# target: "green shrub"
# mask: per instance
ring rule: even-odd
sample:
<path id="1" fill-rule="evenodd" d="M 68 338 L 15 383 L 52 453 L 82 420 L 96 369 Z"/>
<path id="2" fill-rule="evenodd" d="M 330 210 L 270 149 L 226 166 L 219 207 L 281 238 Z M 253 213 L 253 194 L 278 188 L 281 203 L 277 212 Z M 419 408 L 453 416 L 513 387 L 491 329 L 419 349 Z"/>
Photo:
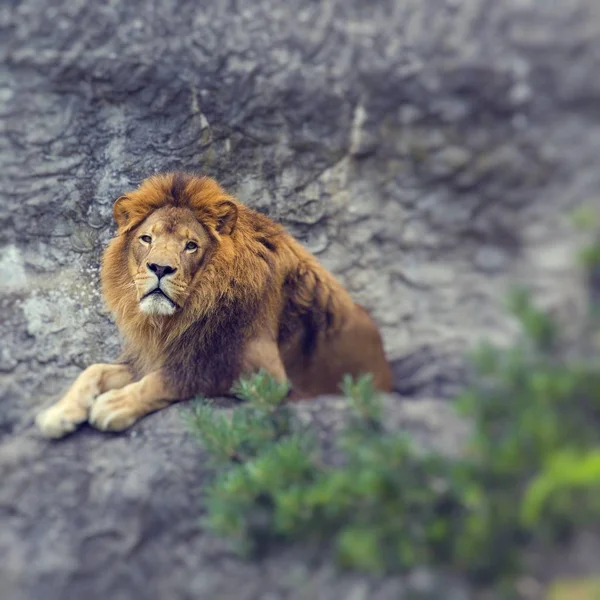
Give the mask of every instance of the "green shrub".
<path id="1" fill-rule="evenodd" d="M 560 542 L 575 531 L 600 520 L 600 371 L 593 356 L 577 358 L 577 353 L 563 351 L 559 329 L 551 317 L 533 306 L 527 293 L 519 291 L 512 295 L 508 306 L 521 325 L 523 336 L 508 350 L 484 345 L 472 356 L 475 373 L 471 386 L 455 401 L 457 412 L 472 422 L 473 433 L 459 459 L 416 448 L 409 436 L 386 429 L 384 407 L 368 374 L 355 380 L 345 376 L 341 386 L 353 416 L 334 441 L 336 451 L 344 460 L 331 464 L 317 439 L 295 417 L 292 408 L 283 402 L 290 387 L 275 382 L 264 372 L 238 383 L 235 392 L 247 401 L 228 418 L 201 400 L 185 418 L 220 468 L 206 491 L 207 522 L 211 529 L 236 541 L 239 548 L 252 555 L 268 551 L 274 544 L 298 542 L 333 551 L 341 566 L 381 573 L 399 571 L 426 564 L 453 568 L 485 580 L 497 580 L 518 570 L 524 549 Z"/>

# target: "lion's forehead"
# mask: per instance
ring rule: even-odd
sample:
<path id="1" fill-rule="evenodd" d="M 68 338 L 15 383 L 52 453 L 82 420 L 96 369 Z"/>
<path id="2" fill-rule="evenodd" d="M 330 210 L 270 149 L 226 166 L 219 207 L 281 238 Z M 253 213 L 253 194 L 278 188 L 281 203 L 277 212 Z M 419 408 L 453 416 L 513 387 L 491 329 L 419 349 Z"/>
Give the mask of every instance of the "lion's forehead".
<path id="1" fill-rule="evenodd" d="M 141 229 L 145 229 L 150 233 L 157 236 L 168 235 L 189 239 L 193 238 L 206 239 L 208 236 L 204 228 L 196 219 L 192 212 L 187 209 L 174 207 L 166 207 L 157 210 L 150 214 L 141 225 Z"/>

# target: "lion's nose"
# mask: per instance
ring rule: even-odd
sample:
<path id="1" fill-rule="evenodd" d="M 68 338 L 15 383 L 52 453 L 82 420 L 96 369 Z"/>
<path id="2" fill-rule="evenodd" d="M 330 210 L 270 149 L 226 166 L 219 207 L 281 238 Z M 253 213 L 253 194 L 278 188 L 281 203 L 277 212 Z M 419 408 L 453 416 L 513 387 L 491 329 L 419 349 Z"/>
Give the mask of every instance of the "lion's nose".
<path id="1" fill-rule="evenodd" d="M 175 272 L 177 269 L 168 265 L 159 265 L 155 263 L 147 263 L 148 269 L 153 272 L 157 275 L 158 279 L 161 279 L 163 276 L 171 274 Z"/>

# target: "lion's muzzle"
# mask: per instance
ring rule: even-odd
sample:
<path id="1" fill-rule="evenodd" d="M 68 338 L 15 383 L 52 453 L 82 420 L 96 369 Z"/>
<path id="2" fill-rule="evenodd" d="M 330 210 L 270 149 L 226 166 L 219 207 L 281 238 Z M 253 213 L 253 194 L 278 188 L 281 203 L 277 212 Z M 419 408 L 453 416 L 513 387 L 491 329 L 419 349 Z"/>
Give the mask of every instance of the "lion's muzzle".
<path id="1" fill-rule="evenodd" d="M 172 299 L 168 289 L 168 276 L 174 274 L 178 269 L 168 265 L 161 265 L 154 263 L 147 263 L 147 268 L 154 276 L 149 275 L 146 290 L 140 301 L 140 309 L 145 313 L 151 315 L 160 315 L 169 316 L 173 314 L 178 307 L 177 303 Z"/>

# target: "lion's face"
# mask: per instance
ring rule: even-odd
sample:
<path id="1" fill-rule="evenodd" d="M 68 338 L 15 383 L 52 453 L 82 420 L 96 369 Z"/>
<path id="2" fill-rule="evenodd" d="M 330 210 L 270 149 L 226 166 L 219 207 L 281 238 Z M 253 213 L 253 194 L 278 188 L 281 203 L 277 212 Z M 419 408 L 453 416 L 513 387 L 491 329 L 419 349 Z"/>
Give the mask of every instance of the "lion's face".
<path id="1" fill-rule="evenodd" d="M 169 316 L 175 314 L 185 303 L 190 293 L 191 284 L 207 253 L 210 249 L 211 241 L 206 231 L 189 209 L 174 207 L 163 207 L 150 214 L 132 233 L 129 250 L 129 268 L 137 293 L 140 311 L 148 315 L 156 315 Z"/>

